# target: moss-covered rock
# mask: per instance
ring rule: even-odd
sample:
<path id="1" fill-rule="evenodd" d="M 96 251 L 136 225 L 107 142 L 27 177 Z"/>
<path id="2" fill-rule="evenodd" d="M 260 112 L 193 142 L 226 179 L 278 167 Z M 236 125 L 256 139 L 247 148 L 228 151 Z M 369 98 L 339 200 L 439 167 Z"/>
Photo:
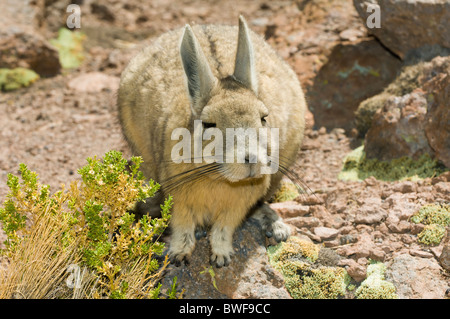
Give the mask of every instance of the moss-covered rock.
<path id="1" fill-rule="evenodd" d="M 300 239 L 299 237 L 291 236 L 286 242 L 282 242 L 275 246 L 268 247 L 268 252 L 272 263 L 275 264 L 297 259 L 297 260 L 301 260 L 305 259 L 310 262 L 313 263 L 318 259 L 319 255 L 320 248 L 312 242 Z"/>
<path id="2" fill-rule="evenodd" d="M 371 126 L 373 117 L 377 110 L 382 108 L 389 97 L 396 96 L 402 96 L 411 93 L 412 91 L 420 86 L 419 78 L 424 68 L 424 62 L 422 62 L 414 65 L 404 66 L 399 74 L 394 81 L 390 84 L 380 93 L 361 102 L 355 112 L 355 123 L 360 136 L 364 136 Z"/>
<path id="3" fill-rule="evenodd" d="M 299 193 L 297 188 L 295 184 L 288 180 L 282 180 L 280 184 L 280 188 L 278 190 L 273 196 L 271 200 L 273 202 L 282 202 L 294 200 L 295 198 L 299 196 Z"/>
<path id="4" fill-rule="evenodd" d="M 418 241 L 424 244 L 429 245 L 438 245 L 441 241 L 445 235 L 445 227 L 450 226 L 450 205 L 446 204 L 430 204 L 424 206 L 415 214 L 411 217 L 411 221 L 415 223 L 421 223 L 426 225 L 422 231 L 418 235 Z"/>
<path id="5" fill-rule="evenodd" d="M 364 146 L 360 146 L 348 154 L 344 159 L 344 164 L 338 178 L 342 180 L 348 180 L 352 181 L 363 180 L 371 176 L 383 181 L 408 180 L 417 180 L 429 177 L 438 176 L 447 170 L 435 160 L 434 160 L 427 154 L 423 155 L 417 160 L 407 157 L 403 157 L 388 161 L 380 161 L 376 159 L 367 159 L 364 150 Z"/>
<path id="6" fill-rule="evenodd" d="M 376 95 L 367 99 L 360 103 L 355 113 L 355 124 L 360 136 L 364 136 L 367 132 L 371 126 L 373 117 L 377 110 L 382 108 L 386 101 L 391 95 L 387 93 L 383 93 Z"/>
<path id="7" fill-rule="evenodd" d="M 326 266 L 316 263 L 318 262 L 320 247 L 311 242 L 292 236 L 285 242 L 268 248 L 269 257 L 271 264 L 283 274 L 285 281 L 285 285 L 292 297 L 298 299 L 334 299 L 345 296 L 346 291 L 346 287 L 351 280 L 344 268 Z"/>

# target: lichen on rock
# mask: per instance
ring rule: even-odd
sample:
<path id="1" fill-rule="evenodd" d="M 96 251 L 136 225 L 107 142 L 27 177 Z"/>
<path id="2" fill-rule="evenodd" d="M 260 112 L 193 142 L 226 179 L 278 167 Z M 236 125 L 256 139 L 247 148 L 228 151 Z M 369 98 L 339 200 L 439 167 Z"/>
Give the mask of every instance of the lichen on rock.
<path id="1" fill-rule="evenodd" d="M 286 242 L 268 248 L 269 259 L 272 265 L 282 273 L 285 279 L 285 285 L 292 297 L 298 299 L 335 299 L 344 296 L 350 279 L 345 269 L 341 267 L 324 266 L 318 263 L 320 247 L 311 242 L 299 238 L 292 235 Z"/>
<path id="2" fill-rule="evenodd" d="M 276 203 L 294 200 L 295 198 L 299 196 L 299 192 L 296 185 L 292 182 L 288 180 L 282 180 L 280 184 L 280 186 L 278 190 L 273 196 L 271 201 Z"/>
<path id="3" fill-rule="evenodd" d="M 398 298 L 395 287 L 391 282 L 385 280 L 384 274 L 387 267 L 382 263 L 377 262 L 370 264 L 367 268 L 367 277 L 355 291 L 355 295 L 357 299 L 396 299 Z"/>
<path id="4" fill-rule="evenodd" d="M 363 180 L 371 176 L 377 179 L 386 181 L 407 180 L 419 180 L 424 178 L 438 176 L 447 170 L 435 160 L 431 158 L 428 154 L 424 154 L 416 160 L 406 156 L 388 161 L 382 161 L 375 159 L 367 159 L 364 149 L 364 146 L 360 146 L 348 154 L 344 159 L 344 165 L 338 177 L 340 180 L 351 181 Z"/>
<path id="5" fill-rule="evenodd" d="M 446 204 L 430 204 L 424 206 L 415 214 L 411 217 L 411 221 L 415 223 L 421 223 L 426 225 L 422 231 L 418 235 L 418 241 L 424 244 L 429 245 L 438 245 L 441 241 L 445 234 L 445 227 L 450 225 L 450 205 Z"/>

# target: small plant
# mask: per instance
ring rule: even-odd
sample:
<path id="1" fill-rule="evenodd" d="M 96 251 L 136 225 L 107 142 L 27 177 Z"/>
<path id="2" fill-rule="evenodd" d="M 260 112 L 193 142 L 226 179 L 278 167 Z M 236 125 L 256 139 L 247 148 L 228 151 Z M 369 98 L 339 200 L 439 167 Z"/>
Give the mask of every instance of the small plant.
<path id="1" fill-rule="evenodd" d="M 146 185 L 139 169 L 142 159 L 134 156 L 130 167 L 119 151 L 109 151 L 101 161 L 96 158 L 88 158 L 88 164 L 79 170 L 82 181 L 71 183 L 67 191 L 63 185 L 62 190 L 50 195 L 49 186 L 40 186 L 36 173 L 30 171 L 24 164 L 20 165 L 20 178 L 9 173 L 7 184 L 10 189 L 7 199 L 0 211 L 0 219 L 7 237 L 3 254 L 9 259 L 8 276 L 0 275 L 0 297 L 5 298 L 152 298 L 161 297 L 160 286 L 156 284 L 161 273 L 168 263 L 167 258 L 161 263 L 153 257 L 162 255 L 165 244 L 157 240 L 170 221 L 171 197 L 167 198 L 161 209 L 161 219 L 151 219 L 145 216 L 136 222 L 134 215 L 129 212 L 136 203 L 154 195 L 160 186 L 151 180 Z M 78 273 L 74 289 L 68 289 L 66 282 L 68 275 L 67 270 L 71 264 L 83 269 L 82 276 Z M 175 286 L 167 297 L 176 297 Z"/>
<path id="2" fill-rule="evenodd" d="M 442 239 L 445 235 L 445 227 L 450 226 L 450 205 L 446 204 L 430 204 L 424 206 L 415 214 L 411 217 L 411 221 L 415 223 L 421 223 L 426 225 L 422 231 L 418 235 L 418 240 L 422 243 L 428 245 L 439 245 Z"/>
<path id="3" fill-rule="evenodd" d="M 65 28 L 61 28 L 58 32 L 58 38 L 50 40 L 50 43 L 58 50 L 59 54 L 59 59 L 62 67 L 66 69 L 76 68 L 80 66 L 84 59 L 83 44 L 86 37 L 83 33 L 76 31 L 71 31 Z"/>
<path id="4" fill-rule="evenodd" d="M 285 180 L 281 180 L 280 187 L 277 192 L 273 195 L 272 200 L 272 202 L 280 202 L 289 201 L 293 200 L 300 195 L 296 185 L 290 181 Z"/>
<path id="5" fill-rule="evenodd" d="M 274 267 L 280 271 L 284 278 L 286 287 L 293 298 L 300 299 L 336 299 L 344 296 L 350 279 L 345 269 L 341 267 L 329 267 L 316 264 L 319 256 L 320 247 L 311 242 L 306 241 L 294 236 L 290 236 L 287 241 L 274 246 L 268 247 L 268 253 L 270 262 Z"/>
<path id="6" fill-rule="evenodd" d="M 386 267 L 383 263 L 379 262 L 372 262 L 367 268 L 367 277 L 355 291 L 355 295 L 357 299 L 398 299 L 395 287 L 392 283 L 385 280 L 385 273 Z"/>
<path id="7" fill-rule="evenodd" d="M 19 68 L 14 69 L 0 68 L 0 90 L 6 91 L 10 91 L 24 87 L 27 87 L 39 79 L 39 75 L 32 70 L 24 68 Z"/>

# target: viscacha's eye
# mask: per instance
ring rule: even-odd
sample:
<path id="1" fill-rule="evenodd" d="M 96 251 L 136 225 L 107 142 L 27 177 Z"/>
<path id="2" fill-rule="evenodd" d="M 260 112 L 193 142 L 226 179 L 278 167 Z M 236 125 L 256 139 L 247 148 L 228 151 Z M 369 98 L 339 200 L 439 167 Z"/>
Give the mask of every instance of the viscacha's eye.
<path id="1" fill-rule="evenodd" d="M 261 116 L 261 121 L 264 125 L 266 123 L 266 119 L 267 115 L 262 117 Z"/>
<path id="2" fill-rule="evenodd" d="M 203 126 L 205 129 L 210 128 L 216 127 L 216 124 L 214 123 L 203 122 L 203 124 L 202 122 Z"/>

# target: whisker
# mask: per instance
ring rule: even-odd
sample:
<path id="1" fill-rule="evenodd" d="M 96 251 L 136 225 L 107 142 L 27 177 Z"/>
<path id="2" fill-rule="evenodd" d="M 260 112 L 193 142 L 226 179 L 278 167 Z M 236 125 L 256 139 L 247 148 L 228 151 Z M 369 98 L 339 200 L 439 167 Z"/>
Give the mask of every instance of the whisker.
<path id="1" fill-rule="evenodd" d="M 220 165 L 213 163 L 204 165 L 203 165 L 175 175 L 170 177 L 161 183 L 164 190 L 167 191 L 172 190 L 178 187 L 206 178 L 209 174 L 213 174 L 217 173 Z"/>
<path id="2" fill-rule="evenodd" d="M 314 194 L 314 193 L 299 175 L 294 171 L 285 165 L 288 160 L 291 161 L 291 160 L 279 154 L 279 158 L 273 157 L 274 156 L 269 156 L 270 161 L 271 160 L 276 160 L 278 163 L 280 172 L 290 180 L 295 186 L 301 195 L 302 194 Z"/>

